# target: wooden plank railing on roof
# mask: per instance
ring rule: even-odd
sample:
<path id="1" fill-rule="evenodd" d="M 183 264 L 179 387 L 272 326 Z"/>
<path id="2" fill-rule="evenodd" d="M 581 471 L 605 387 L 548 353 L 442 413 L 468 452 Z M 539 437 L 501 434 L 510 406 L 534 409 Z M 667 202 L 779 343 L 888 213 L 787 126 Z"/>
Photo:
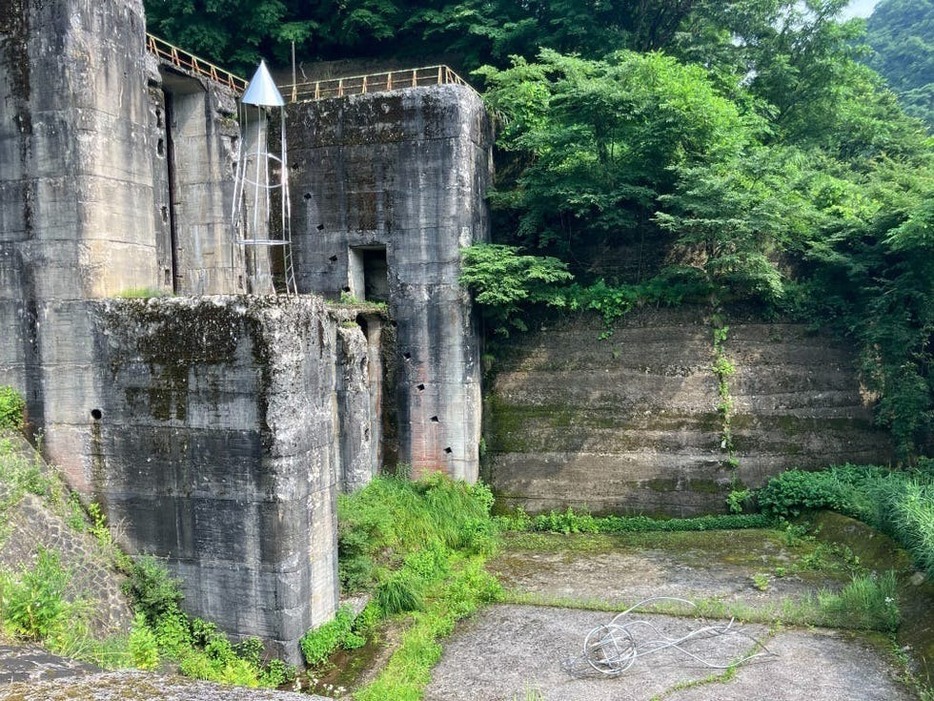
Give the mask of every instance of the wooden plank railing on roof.
<path id="1" fill-rule="evenodd" d="M 241 93 L 246 89 L 247 84 L 246 80 L 227 71 L 206 60 L 189 53 L 147 32 L 147 50 L 160 59 L 180 69 L 209 79 Z"/>
<path id="2" fill-rule="evenodd" d="M 281 86 L 281 91 L 291 102 L 297 102 L 389 91 L 405 88 L 444 84 L 455 84 L 474 89 L 448 66 L 437 65 L 425 67 L 298 83 Z"/>

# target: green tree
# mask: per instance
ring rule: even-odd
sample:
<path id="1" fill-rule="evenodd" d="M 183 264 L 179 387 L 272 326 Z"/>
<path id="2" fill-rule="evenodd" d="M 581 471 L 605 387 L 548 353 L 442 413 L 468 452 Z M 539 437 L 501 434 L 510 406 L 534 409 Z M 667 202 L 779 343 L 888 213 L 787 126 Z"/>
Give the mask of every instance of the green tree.
<path id="1" fill-rule="evenodd" d="M 899 96 L 906 112 L 925 121 L 929 129 L 934 127 L 934 0 L 883 0 L 876 7 L 867 24 L 868 40 L 873 50 L 868 63 L 884 77 Z"/>
<path id="2" fill-rule="evenodd" d="M 775 306 L 784 301 L 787 275 L 778 265 L 781 258 L 801 246 L 820 219 L 807 188 L 814 175 L 807 155 L 796 149 L 755 145 L 715 163 L 679 168 L 680 179 L 674 193 L 660 197 L 662 208 L 655 216 L 661 227 L 678 236 L 668 260 L 701 269 L 721 300 L 741 298 L 753 299 Z"/>
<path id="3" fill-rule="evenodd" d="M 742 147 L 751 136 L 748 122 L 731 102 L 718 95 L 701 67 L 685 66 L 664 55 L 619 52 L 603 61 L 590 61 L 543 49 L 536 64 L 516 59 L 512 67 L 501 71 L 487 66 L 482 72 L 489 84 L 488 101 L 506 119 L 498 143 L 504 157 L 492 202 L 505 216 L 499 237 L 572 261 L 599 247 L 658 247 L 659 229 L 652 220 L 658 196 L 670 192 L 676 180 L 676 168 L 717 160 Z"/>
<path id="4" fill-rule="evenodd" d="M 145 0 L 148 30 L 178 45 L 186 50 L 217 62 L 225 68 L 243 73 L 249 77 L 262 56 L 269 57 L 276 44 L 294 39 L 302 39 L 312 30 L 309 22 L 287 22 L 287 8 L 282 0 Z"/>
<path id="5" fill-rule="evenodd" d="M 518 248 L 496 244 L 477 244 L 464 249 L 461 282 L 473 292 L 474 300 L 482 307 L 489 329 L 500 336 L 508 336 L 511 330 L 527 331 L 527 326 L 520 313 L 528 310 L 535 305 L 561 307 L 566 304 L 560 288 L 572 279 L 565 264 L 555 258 L 521 255 Z"/>

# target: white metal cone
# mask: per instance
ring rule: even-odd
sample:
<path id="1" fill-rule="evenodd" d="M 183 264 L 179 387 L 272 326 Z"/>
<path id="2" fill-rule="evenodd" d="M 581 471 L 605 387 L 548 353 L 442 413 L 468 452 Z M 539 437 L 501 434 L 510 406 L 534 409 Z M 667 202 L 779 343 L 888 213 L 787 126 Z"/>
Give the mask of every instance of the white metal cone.
<path id="1" fill-rule="evenodd" d="M 266 66 L 262 60 L 241 100 L 243 103 L 261 106 L 282 107 L 285 103 Z"/>

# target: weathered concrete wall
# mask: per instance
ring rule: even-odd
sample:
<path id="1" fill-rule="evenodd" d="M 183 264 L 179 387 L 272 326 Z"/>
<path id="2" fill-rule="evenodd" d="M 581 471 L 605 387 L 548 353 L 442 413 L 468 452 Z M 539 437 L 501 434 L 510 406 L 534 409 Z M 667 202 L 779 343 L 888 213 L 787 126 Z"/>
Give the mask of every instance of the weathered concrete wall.
<path id="1" fill-rule="evenodd" d="M 737 467 L 734 471 L 723 443 L 723 422 L 714 363 L 712 324 L 704 309 L 632 312 L 606 340 L 597 340 L 603 329 L 599 321 L 573 317 L 519 340 L 501 364 L 487 402 L 485 421 L 491 482 L 504 503 L 534 511 L 571 506 L 601 512 L 640 512 L 683 516 L 725 509 L 725 496 L 735 486 L 761 486 L 771 475 L 793 467 L 814 468 L 844 461 L 886 463 L 892 458 L 887 434 L 871 428 L 871 410 L 863 404 L 849 352 L 825 335 L 810 335 L 803 326 L 730 320 L 724 354 L 737 370 L 727 382 L 734 406 L 731 422 Z"/>
<path id="2" fill-rule="evenodd" d="M 172 570 L 184 580 L 185 608 L 237 635 L 257 635 L 273 643 L 289 660 L 298 661 L 297 639 L 311 627 L 330 619 L 337 605 L 335 503 L 337 482 L 342 471 L 337 367 L 351 384 L 362 385 L 366 367 L 365 342 L 349 363 L 341 360 L 341 340 L 353 335 L 354 328 L 341 329 L 319 298 L 288 299 L 214 296 L 208 299 L 124 300 L 93 303 L 89 311 L 93 318 L 101 389 L 89 428 L 84 458 L 90 464 L 93 495 L 104 504 L 112 522 L 124 524 L 129 548 L 166 557 Z"/>
<path id="3" fill-rule="evenodd" d="M 337 331 L 339 351 L 336 384 L 337 415 L 339 419 L 338 432 L 341 452 L 339 484 L 342 491 L 351 492 L 363 487 L 376 475 L 382 462 L 381 445 L 382 426 L 381 399 L 383 383 L 381 349 L 382 321 L 378 315 L 372 314 L 355 322 L 349 319 L 341 321 Z"/>
<path id="4" fill-rule="evenodd" d="M 477 479 L 480 430 L 479 339 L 467 293 L 459 284 L 460 248 L 489 237 L 484 196 L 491 177 L 491 134 L 488 116 L 477 94 L 459 86 L 435 86 L 291 105 L 289 109 L 289 161 L 292 169 L 293 235 L 299 291 L 313 291 L 335 297 L 346 291 L 362 300 L 369 289 L 387 288 L 390 313 L 397 326 L 397 386 L 399 459 L 412 465 L 414 475 L 438 469 L 468 480 Z M 366 270 L 374 253 L 379 265 Z"/>
<path id="5" fill-rule="evenodd" d="M 225 88 L 163 68 L 145 51 L 142 3 L 136 0 L 40 2 L 15 0 L 0 7 L 0 237 L 0 322 L 8 331 L 0 342 L 0 381 L 24 390 L 33 427 L 44 430 L 46 454 L 64 469 L 74 487 L 87 490 L 88 469 L 78 458 L 95 390 L 90 323 L 83 300 L 141 289 L 201 293 L 242 292 L 245 272 L 244 250 L 233 241 L 229 223 L 238 137 L 234 98 Z"/>
<path id="6" fill-rule="evenodd" d="M 241 130 L 236 118 L 237 110 L 236 96 L 227 88 L 202 78 L 181 74 L 170 67 L 160 66 L 156 88 L 162 94 L 164 120 L 154 113 L 155 129 L 161 132 L 154 155 L 165 171 L 156 175 L 164 178 L 169 194 L 168 211 L 172 249 L 170 263 L 174 273 L 174 292 L 181 294 L 234 294 L 246 292 L 272 292 L 272 288 L 261 290 L 246 290 L 245 248 L 235 242 L 231 222 L 234 181 Z M 160 207 L 157 227 L 163 218 Z"/>
<path id="7" fill-rule="evenodd" d="M 85 317 L 79 300 L 114 294 L 129 288 L 154 287 L 158 282 L 153 216 L 154 203 L 148 104 L 145 79 L 143 10 L 140 0 L 63 1 L 13 0 L 0 4 L 0 259 L 0 320 L 4 327 L 0 379 L 25 391 L 30 417 L 38 428 L 58 423 L 64 430 L 46 435 L 47 452 L 71 474 L 79 471 L 72 457 L 79 452 L 73 427 L 86 420 L 85 396 L 94 393 Z"/>
<path id="8" fill-rule="evenodd" d="M 29 271 L 37 299 L 69 299 L 106 296 L 130 287 L 156 283 L 152 210 L 153 197 L 144 70 L 144 22 L 140 0 L 105 0 L 93 3 L 76 0 L 49 3 L 36 0 L 10 0 L 0 10 L 0 42 L 3 48 L 0 63 L 0 132 L 0 227 L 4 243 Z"/>

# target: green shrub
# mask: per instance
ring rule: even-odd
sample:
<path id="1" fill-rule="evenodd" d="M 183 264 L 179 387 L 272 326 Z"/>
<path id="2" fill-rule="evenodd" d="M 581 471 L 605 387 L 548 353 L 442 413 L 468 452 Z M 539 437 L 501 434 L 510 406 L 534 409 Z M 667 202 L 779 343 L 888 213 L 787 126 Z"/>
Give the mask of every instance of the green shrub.
<path id="1" fill-rule="evenodd" d="M 886 632 L 893 632 L 897 629 L 900 617 L 897 602 L 897 587 L 895 574 L 891 571 L 878 575 L 873 574 L 856 576 L 839 594 L 821 592 L 818 597 L 819 610 L 828 617 L 827 623 L 832 626 L 861 630 L 876 630 Z"/>
<path id="2" fill-rule="evenodd" d="M 343 647 L 361 646 L 383 616 L 407 615 L 412 624 L 404 633 L 402 642 L 377 680 L 355 696 L 359 699 L 420 699 L 432 666 L 440 655 L 439 638 L 450 633 L 456 621 L 477 609 L 480 604 L 495 600 L 502 592 L 497 581 L 483 567 L 486 557 L 498 548 L 499 531 L 489 514 L 494 495 L 484 484 L 469 485 L 439 474 L 414 482 L 381 476 L 353 495 L 339 496 L 339 562 L 342 586 L 357 585 L 374 592 L 373 598 L 351 627 L 350 635 L 327 633 L 328 639 L 303 642 L 306 658 L 320 659 L 333 649 L 334 639 L 341 636 Z"/>
<path id="3" fill-rule="evenodd" d="M 374 600 L 370 600 L 354 621 L 353 626 L 353 631 L 361 637 L 366 638 L 372 635 L 378 627 L 379 623 L 383 616 L 383 613 L 378 603 Z"/>
<path id="4" fill-rule="evenodd" d="M 0 610 L 5 621 L 16 635 L 35 640 L 44 640 L 66 622 L 70 607 L 65 598 L 66 589 L 71 575 L 60 563 L 58 553 L 40 548 L 34 568 L 22 568 L 19 576 L 5 578 L 0 596 Z"/>
<path id="5" fill-rule="evenodd" d="M 146 670 L 153 670 L 157 668 L 160 660 L 157 640 L 155 634 L 149 626 L 143 613 L 138 611 L 135 615 L 128 641 L 128 649 L 134 666 Z"/>
<path id="6" fill-rule="evenodd" d="M 416 482 L 387 477 L 376 478 L 365 488 L 351 495 L 341 495 L 338 499 L 338 542 L 340 582 L 345 592 L 373 590 L 376 585 L 385 586 L 385 577 L 377 582 L 377 566 L 397 568 L 406 557 L 419 550 L 443 552 L 457 550 L 480 554 L 490 554 L 498 547 L 497 531 L 488 513 L 494 497 L 484 484 L 471 485 L 455 481 L 443 475 L 434 475 Z"/>
<path id="7" fill-rule="evenodd" d="M 532 530 L 539 531 L 568 534 L 575 533 L 596 533 L 600 531 L 597 522 L 589 513 L 576 513 L 569 506 L 564 513 L 552 511 L 547 514 L 536 515 L 532 520 Z"/>
<path id="8" fill-rule="evenodd" d="M 164 653 L 171 658 L 178 659 L 192 648 L 193 644 L 189 623 L 187 616 L 175 607 L 161 614 L 156 620 L 153 626 L 159 648 Z"/>
<path id="9" fill-rule="evenodd" d="M 756 493 L 759 505 L 765 512 L 782 517 L 794 516 L 806 510 L 827 508 L 858 519 L 890 535 L 910 553 L 918 566 L 934 578 L 934 475 L 929 470 L 929 463 L 923 461 L 919 470 L 899 471 L 875 466 L 841 465 L 817 472 L 790 471 L 776 477 Z"/>
<path id="10" fill-rule="evenodd" d="M 0 386 L 0 429 L 5 429 L 22 430 L 25 422 L 25 401 L 21 394 L 14 388 L 7 386 Z"/>
<path id="11" fill-rule="evenodd" d="M 826 509 L 839 511 L 846 510 L 847 500 L 845 489 L 830 472 L 809 472 L 792 470 L 775 477 L 764 487 L 757 492 L 758 506 L 767 514 L 780 517 L 798 516 L 803 510 Z"/>
<path id="12" fill-rule="evenodd" d="M 259 678 L 259 685 L 263 687 L 272 688 L 277 688 L 283 685 L 294 681 L 296 677 L 296 672 L 295 668 L 278 659 L 273 659 L 264 667 Z"/>
<path id="13" fill-rule="evenodd" d="M 376 600 L 382 611 L 387 615 L 392 615 L 412 611 L 419 611 L 424 610 L 424 603 L 420 588 L 420 584 L 414 576 L 409 572 L 402 570 L 391 574 L 382 582 L 378 586 L 376 592 Z"/>
<path id="14" fill-rule="evenodd" d="M 166 568 L 153 556 L 145 555 L 136 560 L 132 565 L 123 591 L 133 600 L 135 610 L 142 612 L 151 625 L 156 625 L 165 614 L 176 612 L 183 598 L 178 580 L 170 576 Z"/>
<path id="15" fill-rule="evenodd" d="M 329 656 L 351 638 L 351 649 L 360 646 L 364 643 L 356 644 L 361 637 L 352 632 L 353 616 L 351 609 L 347 606 L 343 606 L 338 609 L 334 619 L 306 633 L 300 640 L 300 645 L 304 658 L 309 665 L 316 666 L 327 660 Z"/>

